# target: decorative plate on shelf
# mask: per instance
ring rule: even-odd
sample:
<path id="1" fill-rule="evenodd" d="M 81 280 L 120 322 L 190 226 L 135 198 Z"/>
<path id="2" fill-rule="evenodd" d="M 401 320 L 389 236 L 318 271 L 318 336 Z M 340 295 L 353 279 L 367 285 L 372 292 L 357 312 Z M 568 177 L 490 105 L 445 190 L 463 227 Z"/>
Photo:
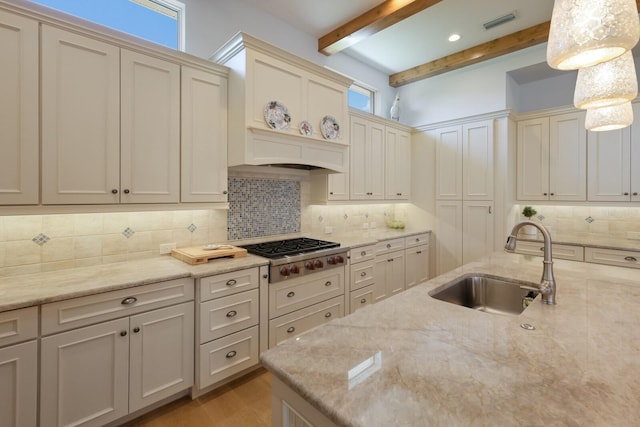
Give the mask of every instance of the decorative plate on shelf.
<path id="1" fill-rule="evenodd" d="M 299 129 L 301 134 L 307 136 L 311 136 L 313 133 L 313 127 L 308 121 L 304 120 L 299 123 Z"/>
<path id="2" fill-rule="evenodd" d="M 321 124 L 321 131 L 324 138 L 330 140 L 334 140 L 338 138 L 340 131 L 340 127 L 338 123 L 335 118 L 329 115 L 323 117 Z"/>
<path id="3" fill-rule="evenodd" d="M 288 129 L 291 121 L 291 117 L 288 112 L 287 107 L 281 103 L 277 101 L 271 101 L 266 104 L 264 111 L 265 120 L 269 127 L 273 129 Z"/>

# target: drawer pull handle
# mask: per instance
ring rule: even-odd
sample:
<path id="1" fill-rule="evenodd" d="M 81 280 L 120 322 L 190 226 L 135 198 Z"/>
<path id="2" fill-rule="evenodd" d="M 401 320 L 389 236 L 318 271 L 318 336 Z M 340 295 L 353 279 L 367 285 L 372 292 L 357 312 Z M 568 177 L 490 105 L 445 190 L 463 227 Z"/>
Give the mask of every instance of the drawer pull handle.
<path id="1" fill-rule="evenodd" d="M 327 281 L 325 284 L 326 287 L 330 287 L 332 284 L 332 282 L 331 281 Z"/>
<path id="2" fill-rule="evenodd" d="M 263 274 L 262 278 L 263 277 L 265 279 L 269 278 L 268 277 L 268 275 L 267 274 Z"/>
<path id="3" fill-rule="evenodd" d="M 238 353 L 234 350 L 233 350 L 229 352 L 228 352 L 225 357 L 228 358 L 232 358 L 236 356 L 237 354 Z"/>
<path id="4" fill-rule="evenodd" d="M 416 254 L 418 254 L 418 255 L 423 253 L 421 252 L 423 251 L 417 251 Z"/>
<path id="5" fill-rule="evenodd" d="M 367 302 L 366 298 L 362 298 L 360 301 L 361 304 L 365 304 Z"/>
<path id="6" fill-rule="evenodd" d="M 361 272 L 361 277 L 365 277 L 366 276 L 366 272 Z"/>
<path id="7" fill-rule="evenodd" d="M 287 333 L 293 333 L 295 331 L 295 327 L 292 326 L 287 329 Z"/>
<path id="8" fill-rule="evenodd" d="M 121 331 L 120 334 L 120 336 L 125 337 L 127 335 L 127 331 Z"/>
<path id="9" fill-rule="evenodd" d="M 325 318 L 329 318 L 333 315 L 332 314 L 331 312 L 327 312 L 325 315 Z"/>
<path id="10" fill-rule="evenodd" d="M 638 259 L 632 256 L 627 256 L 623 259 L 627 260 L 625 261 L 636 262 L 637 260 Z"/>
<path id="11" fill-rule="evenodd" d="M 121 302 L 122 305 L 130 305 L 135 303 L 136 301 L 137 303 L 137 298 L 135 297 L 126 297 L 128 298 L 124 298 Z"/>
<path id="12" fill-rule="evenodd" d="M 294 291 L 290 291 L 287 295 L 288 298 L 291 298 L 295 296 L 295 292 Z"/>
<path id="13" fill-rule="evenodd" d="M 233 286 L 237 284 L 237 281 L 235 279 L 231 279 L 226 282 L 226 286 Z"/>
<path id="14" fill-rule="evenodd" d="M 540 251 L 544 251 L 544 247 L 540 247 L 539 249 Z"/>
<path id="15" fill-rule="evenodd" d="M 140 331 L 140 327 L 135 327 L 133 330 L 134 333 L 139 333 Z"/>
<path id="16" fill-rule="evenodd" d="M 388 259 L 387 262 L 391 262 L 395 259 L 391 258 L 393 259 Z"/>
<path id="17" fill-rule="evenodd" d="M 365 251 L 361 251 L 361 256 L 366 256 L 367 252 Z"/>
<path id="18" fill-rule="evenodd" d="M 237 311 L 236 310 L 233 310 L 229 311 L 226 315 L 226 317 L 231 318 L 236 316 L 237 315 Z"/>
<path id="19" fill-rule="evenodd" d="M 418 238 L 415 239 L 416 242 L 420 242 L 420 239 Z"/>

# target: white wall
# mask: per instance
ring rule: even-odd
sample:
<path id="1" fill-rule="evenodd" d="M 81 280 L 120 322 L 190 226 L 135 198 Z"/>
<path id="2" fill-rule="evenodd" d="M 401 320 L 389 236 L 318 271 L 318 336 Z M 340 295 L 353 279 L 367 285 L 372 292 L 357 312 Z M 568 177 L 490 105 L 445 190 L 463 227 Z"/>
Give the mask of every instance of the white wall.
<path id="1" fill-rule="evenodd" d="M 381 102 L 375 114 L 387 116 L 397 90 L 388 86 L 388 76 L 343 53 L 339 53 L 328 57 L 317 52 L 317 39 L 295 28 L 274 16 L 249 6 L 239 0 L 182 0 L 186 5 L 187 30 L 186 35 L 186 52 L 204 58 L 210 58 L 216 50 L 238 32 L 242 31 L 301 57 L 332 69 L 381 91 Z"/>
<path id="2" fill-rule="evenodd" d="M 520 113 L 528 112 L 566 106 L 573 106 L 573 98 L 577 75 L 576 72 L 536 81 L 520 85 L 517 89 L 518 93 L 515 109 Z"/>

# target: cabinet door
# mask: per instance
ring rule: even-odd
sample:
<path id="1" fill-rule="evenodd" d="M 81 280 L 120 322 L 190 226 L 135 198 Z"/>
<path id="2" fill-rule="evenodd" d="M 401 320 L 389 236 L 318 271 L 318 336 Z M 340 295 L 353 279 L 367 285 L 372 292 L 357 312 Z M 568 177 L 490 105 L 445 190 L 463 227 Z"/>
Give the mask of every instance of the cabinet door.
<path id="1" fill-rule="evenodd" d="M 385 135 L 384 126 L 352 115 L 351 120 L 351 151 L 350 155 L 351 163 L 350 177 L 351 183 L 351 199 L 357 200 L 370 199 L 384 199 L 384 139 Z"/>
<path id="2" fill-rule="evenodd" d="M 121 55 L 121 203 L 170 203 L 179 201 L 180 133 L 180 66 L 176 64 L 123 49 Z"/>
<path id="3" fill-rule="evenodd" d="M 429 245 L 422 245 L 405 250 L 406 258 L 405 263 L 406 267 L 405 270 L 406 288 L 409 288 L 425 281 L 429 279 Z"/>
<path id="4" fill-rule="evenodd" d="M 436 154 L 436 199 L 441 200 L 462 200 L 462 149 L 463 145 L 462 130 L 462 126 L 455 126 L 435 130 L 431 133 L 435 140 Z"/>
<path id="5" fill-rule="evenodd" d="M 129 349 L 129 318 L 115 320 L 46 337 L 41 340 L 40 423 L 41 427 L 78 425 L 97 426 L 104 425 L 123 416 L 128 413 Z"/>
<path id="6" fill-rule="evenodd" d="M 631 151 L 631 133 L 629 127 L 622 129 L 603 132 L 588 132 L 588 201 L 630 201 L 631 165 L 630 157 Z"/>
<path id="7" fill-rule="evenodd" d="M 2 132 L 0 147 L 0 205 L 17 204 L 37 204 L 39 199 L 39 93 L 38 22 L 0 10 L 0 67 L 2 74 L 0 85 L 3 107 L 0 114 L 0 128 Z"/>
<path id="8" fill-rule="evenodd" d="M 59 29 L 43 25 L 41 34 L 42 110 L 42 202 L 46 204 L 119 203 L 120 157 L 119 147 L 120 141 L 120 72 L 118 47 Z"/>
<path id="9" fill-rule="evenodd" d="M 436 228 L 436 255 L 437 275 L 443 274 L 462 265 L 462 223 L 463 225 L 462 205 L 462 201 L 438 201 L 436 204 L 436 215 L 437 219 Z"/>
<path id="10" fill-rule="evenodd" d="M 345 173 L 339 174 L 328 174 L 327 178 L 328 180 L 328 200 L 349 200 L 349 174 Z"/>
<path id="11" fill-rule="evenodd" d="M 226 202 L 228 185 L 227 166 L 227 79 L 207 72 L 182 66 L 182 101 L 181 176 L 181 202 Z"/>
<path id="12" fill-rule="evenodd" d="M 405 288 L 405 260 L 404 251 L 390 253 L 386 255 L 376 256 L 374 275 L 375 279 L 374 284 L 374 298 L 376 302 L 391 296 L 404 290 Z"/>
<path id="13" fill-rule="evenodd" d="M 37 362 L 38 354 L 36 340 L 0 349 L 0 415 L 0 427 L 28 427 L 37 425 L 37 398 L 38 376 Z"/>
<path id="14" fill-rule="evenodd" d="M 385 166 L 385 198 L 393 200 L 408 200 L 410 195 L 411 157 L 410 134 L 404 131 L 387 126 L 385 138 L 386 151 Z"/>
<path id="15" fill-rule="evenodd" d="M 630 188 L 632 201 L 640 201 L 640 120 L 635 120 L 630 129 L 631 135 L 631 146 L 630 150 L 631 168 L 631 183 Z M 640 104 L 632 104 L 633 108 L 634 117 L 640 117 Z"/>
<path id="16" fill-rule="evenodd" d="M 462 169 L 463 197 L 464 200 L 493 200 L 493 172 L 494 168 L 493 153 L 493 144 L 494 140 L 493 133 L 493 120 L 482 121 L 482 122 L 467 124 L 463 125 Z"/>
<path id="17" fill-rule="evenodd" d="M 586 131 L 584 126 L 585 112 L 579 112 L 550 117 L 549 126 L 549 200 L 568 201 L 586 201 L 586 167 L 587 163 L 586 150 Z"/>
<path id="18" fill-rule="evenodd" d="M 194 379 L 194 312 L 193 301 L 173 306 L 130 317 L 130 379 L 129 412 L 133 412 L 150 404 L 161 400 L 192 386 Z"/>
<path id="19" fill-rule="evenodd" d="M 549 119 L 546 117 L 520 121 L 517 123 L 517 200 L 548 200 L 549 184 Z"/>
<path id="20" fill-rule="evenodd" d="M 465 264 L 476 260 L 493 252 L 494 238 L 493 209 L 493 202 L 481 201 L 463 202 L 463 203 L 463 252 L 462 263 Z"/>

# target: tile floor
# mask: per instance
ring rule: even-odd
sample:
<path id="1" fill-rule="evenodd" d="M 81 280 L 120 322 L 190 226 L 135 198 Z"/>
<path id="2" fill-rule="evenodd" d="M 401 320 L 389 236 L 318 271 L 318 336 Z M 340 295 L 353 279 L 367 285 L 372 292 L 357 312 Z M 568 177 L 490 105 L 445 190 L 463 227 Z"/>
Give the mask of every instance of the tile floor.
<path id="1" fill-rule="evenodd" d="M 271 373 L 261 368 L 194 400 L 189 397 L 185 397 L 169 404 L 129 422 L 123 425 L 127 427 L 232 427 L 271 427 Z"/>

